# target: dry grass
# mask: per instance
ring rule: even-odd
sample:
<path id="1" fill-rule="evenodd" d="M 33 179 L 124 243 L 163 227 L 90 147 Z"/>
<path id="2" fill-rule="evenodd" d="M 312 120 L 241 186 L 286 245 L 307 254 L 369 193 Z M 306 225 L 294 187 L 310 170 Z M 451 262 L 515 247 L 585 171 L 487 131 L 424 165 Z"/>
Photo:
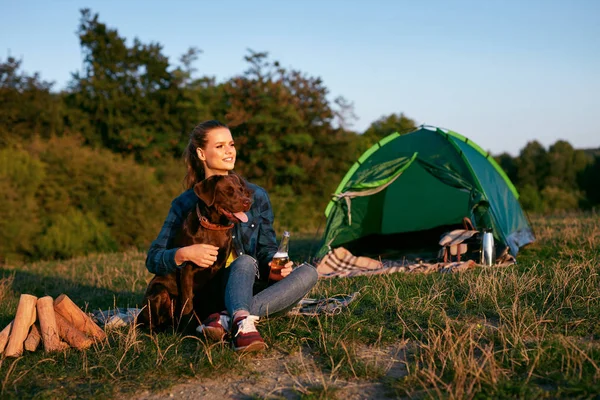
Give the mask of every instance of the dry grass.
<path id="1" fill-rule="evenodd" d="M 349 387 L 360 388 L 363 382 L 384 385 L 391 396 L 470 399 L 476 397 L 589 397 L 600 391 L 600 221 L 599 215 L 580 214 L 533 220 L 539 241 L 519 254 L 519 265 L 503 268 L 483 268 L 456 274 L 411 275 L 399 274 L 321 281 L 310 296 L 317 297 L 359 292 L 358 298 L 339 315 L 314 317 L 290 316 L 268 319 L 261 324 L 261 331 L 272 352 L 302 355 L 284 367 L 295 381 L 291 388 L 302 398 L 344 398 Z M 182 336 L 173 332 L 157 335 L 127 327 L 108 331 L 109 340 L 82 353 L 72 351 L 50 355 L 39 352 L 14 360 L 0 360 L 1 395 L 6 398 L 109 397 L 118 395 L 127 396 L 142 389 L 159 390 L 189 378 L 219 379 L 222 374 L 233 371 L 251 371 L 252 363 L 232 352 L 226 344 L 212 344 L 194 336 Z M 0 276 L 0 322 L 6 324 L 12 318 L 20 293 L 56 296 L 64 291 L 82 307 L 91 309 L 135 306 L 140 301 L 149 275 L 144 269 L 144 253 L 132 251 L 121 254 L 99 255 L 60 262 L 48 262 L 4 267 Z M 389 375 L 400 363 L 402 374 Z M 275 398 L 282 388 L 274 388 L 272 394 Z"/>

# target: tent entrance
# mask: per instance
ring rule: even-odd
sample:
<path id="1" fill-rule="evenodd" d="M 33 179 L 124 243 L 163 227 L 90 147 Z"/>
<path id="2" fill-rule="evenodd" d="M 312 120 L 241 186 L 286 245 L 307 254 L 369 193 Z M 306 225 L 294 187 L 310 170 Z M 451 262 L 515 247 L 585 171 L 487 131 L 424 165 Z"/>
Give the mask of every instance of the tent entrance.
<path id="1" fill-rule="evenodd" d="M 426 230 L 383 235 L 384 234 L 371 234 L 346 243 L 342 245 L 353 254 L 359 256 L 365 256 L 377 259 L 383 259 L 400 260 L 404 259 L 411 260 L 421 259 L 426 260 L 431 260 L 436 259 L 440 248 L 438 242 L 443 234 L 456 229 L 463 229 L 463 224 L 458 224 L 440 226 Z"/>
<path id="2" fill-rule="evenodd" d="M 451 186 L 434 176 L 418 162 L 414 162 L 389 186 L 384 190 L 367 198 L 366 211 L 362 221 L 362 237 L 343 245 L 354 254 L 388 258 L 414 257 L 425 258 L 435 258 L 439 249 L 438 241 L 443 233 L 462 227 L 462 218 L 470 216 L 470 194 L 467 189 Z"/>

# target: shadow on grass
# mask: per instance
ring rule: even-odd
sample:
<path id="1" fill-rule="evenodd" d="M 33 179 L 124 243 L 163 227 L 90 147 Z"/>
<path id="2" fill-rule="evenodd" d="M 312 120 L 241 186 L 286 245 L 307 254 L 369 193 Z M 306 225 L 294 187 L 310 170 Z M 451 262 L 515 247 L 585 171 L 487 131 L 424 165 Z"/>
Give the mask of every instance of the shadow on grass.
<path id="1" fill-rule="evenodd" d="M 64 293 L 75 303 L 85 311 L 114 309 L 116 307 L 135 307 L 143 299 L 143 291 L 112 290 L 71 280 L 58 276 L 49 276 L 28 271 L 9 270 L 0 268 L 0 279 L 7 279 L 11 281 L 10 287 L 16 298 L 11 295 L 4 294 L 4 299 L 10 301 L 3 301 L 0 307 L 0 323 L 6 324 L 14 317 L 16 306 L 10 298 L 17 303 L 21 294 L 29 294 L 39 297 L 50 296 L 55 298 Z"/>

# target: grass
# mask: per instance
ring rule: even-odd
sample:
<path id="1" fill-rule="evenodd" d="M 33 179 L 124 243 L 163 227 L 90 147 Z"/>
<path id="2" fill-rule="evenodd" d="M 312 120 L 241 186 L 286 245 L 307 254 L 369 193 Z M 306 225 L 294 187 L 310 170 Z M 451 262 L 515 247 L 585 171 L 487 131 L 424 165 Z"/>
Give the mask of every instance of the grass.
<path id="1" fill-rule="evenodd" d="M 600 391 L 600 216 L 596 214 L 573 214 L 568 216 L 536 218 L 532 221 L 538 240 L 519 254 L 518 265 L 505 268 L 482 268 L 461 273 L 421 275 L 399 274 L 320 281 L 310 296 L 318 297 L 359 292 L 359 297 L 338 315 L 313 317 L 287 316 L 264 320 L 260 330 L 270 347 L 268 351 L 310 356 L 311 360 L 286 364 L 287 372 L 294 377 L 306 374 L 314 378 L 297 382 L 295 390 L 300 399 L 344 398 L 340 380 L 380 383 L 389 396 L 419 398 L 556 398 L 567 397 L 590 398 Z M 228 373 L 245 371 L 252 363 L 253 357 L 240 357 L 223 344 L 210 344 L 196 337 L 169 333 L 152 335 L 129 327 L 108 331 L 109 340 L 84 352 L 71 350 L 49 355 L 40 351 L 15 359 L 1 359 L 0 364 L 0 398 L 104 398 L 165 389 L 177 383 L 201 377 L 216 378 Z M 56 296 L 64 292 L 80 306 L 89 310 L 137 306 L 150 276 L 144 268 L 144 253 L 132 251 L 121 254 L 103 254 L 69 260 L 4 266 L 0 270 L 0 326 L 6 326 L 13 319 L 20 293 Z M 312 239 L 294 238 L 291 251 L 296 261 L 306 261 L 318 246 Z M 390 349 L 398 350 L 402 366 L 402 374 L 391 374 Z"/>

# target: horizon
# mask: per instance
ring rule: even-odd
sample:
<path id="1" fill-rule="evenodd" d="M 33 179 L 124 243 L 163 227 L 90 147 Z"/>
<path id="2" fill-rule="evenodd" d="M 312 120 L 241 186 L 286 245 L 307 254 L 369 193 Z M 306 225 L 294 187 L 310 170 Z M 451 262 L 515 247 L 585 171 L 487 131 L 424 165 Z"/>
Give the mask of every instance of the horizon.
<path id="1" fill-rule="evenodd" d="M 600 131 L 589 123 L 600 103 L 595 97 L 600 88 L 600 27 L 596 20 L 600 12 L 600 3 L 588 0 L 574 2 L 533 0 L 523 4 L 517 1 L 479 3 L 474 1 L 429 1 L 421 3 L 382 1 L 367 3 L 358 1 L 298 2 L 280 3 L 268 0 L 252 2 L 229 1 L 224 4 L 175 2 L 169 3 L 131 1 L 126 3 L 90 1 L 85 5 L 34 1 L 12 2 L 1 0 L 4 11 L 0 17 L 1 59 L 5 60 L 9 55 L 22 60 L 22 70 L 28 74 L 39 73 L 42 80 L 55 82 L 54 91 L 65 90 L 72 73 L 81 70 L 82 57 L 77 34 L 81 8 L 88 8 L 130 44 L 136 36 L 144 43 L 159 42 L 172 67 L 190 46 L 198 47 L 203 52 L 194 65 L 198 70 L 194 77 L 213 76 L 219 84 L 247 69 L 243 58 L 249 49 L 268 52 L 271 60 L 278 60 L 282 65 L 322 79 L 329 92 L 329 100 L 341 95 L 352 103 L 358 119 L 349 129 L 361 133 L 375 120 L 393 113 L 402 113 L 417 123 L 454 130 L 494 154 L 508 153 L 515 157 L 528 142 L 536 140 L 547 148 L 558 140 L 565 140 L 578 149 L 600 149 Z M 182 4 L 186 12 L 176 12 Z"/>

